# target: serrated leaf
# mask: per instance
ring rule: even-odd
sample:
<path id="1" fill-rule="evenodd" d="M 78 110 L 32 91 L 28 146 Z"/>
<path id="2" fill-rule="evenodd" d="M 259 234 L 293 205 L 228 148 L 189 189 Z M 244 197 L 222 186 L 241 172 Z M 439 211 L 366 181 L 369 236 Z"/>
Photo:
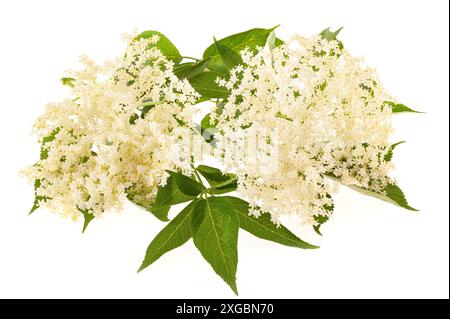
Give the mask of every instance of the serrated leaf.
<path id="1" fill-rule="evenodd" d="M 265 44 L 269 35 L 277 26 L 271 29 L 256 28 L 239 33 L 231 35 L 222 39 L 218 40 L 219 43 L 229 48 L 235 52 L 239 54 L 244 48 L 248 48 L 252 50 L 258 46 L 263 47 Z M 203 58 L 211 57 L 211 61 L 208 67 L 209 70 L 215 71 L 219 73 L 223 72 L 223 66 L 219 52 L 215 44 L 211 44 L 203 53 Z"/>
<path id="2" fill-rule="evenodd" d="M 327 28 L 320 33 L 320 36 L 324 39 L 329 41 L 333 41 L 333 40 L 338 42 L 338 46 L 341 51 L 344 47 L 342 41 L 338 40 L 337 37 L 340 32 L 343 28 L 344 27 L 341 27 L 335 31 L 334 32 L 329 29 L 331 28 Z M 326 54 L 326 52 L 322 50 L 323 51 L 317 52 L 315 52 L 315 55 L 318 56 L 322 56 Z M 335 55 L 335 52 L 331 50 L 330 55 Z"/>
<path id="3" fill-rule="evenodd" d="M 225 98 L 229 96 L 229 92 L 226 88 L 219 86 L 216 82 L 216 80 L 219 76 L 219 74 L 211 71 L 207 71 L 190 78 L 189 82 L 195 90 L 205 98 L 211 99 L 212 98 Z"/>
<path id="4" fill-rule="evenodd" d="M 387 162 L 391 161 L 393 156 L 393 152 L 396 147 L 401 144 L 405 143 L 405 141 L 402 141 L 395 143 L 391 145 L 387 153 L 385 154 L 384 159 Z"/>
<path id="5" fill-rule="evenodd" d="M 167 59 L 172 60 L 176 65 L 182 61 L 182 57 L 175 45 L 164 35 L 157 31 L 152 30 L 148 30 L 143 32 L 136 37 L 135 40 L 144 39 L 148 39 L 155 35 L 159 36 L 159 41 L 155 44 L 149 44 L 147 48 L 151 48 L 155 47 L 159 49 Z"/>
<path id="6" fill-rule="evenodd" d="M 392 112 L 395 113 L 409 112 L 414 113 L 422 113 L 424 112 L 417 111 L 410 108 L 403 104 L 399 103 L 395 103 L 391 101 L 385 101 L 384 104 L 389 106 L 392 108 Z"/>
<path id="7" fill-rule="evenodd" d="M 314 231 L 319 235 L 322 236 L 322 234 L 320 230 L 321 226 L 329 220 L 329 217 L 325 215 L 315 215 L 314 218 L 317 224 L 313 226 Z"/>
<path id="8" fill-rule="evenodd" d="M 317 224 L 316 223 L 313 227 L 314 230 L 317 234 L 322 236 L 322 234 L 320 230 L 321 226 L 329 220 L 329 215 L 324 215 L 318 214 L 314 216 L 313 217 Z M 334 204 L 329 205 L 325 204 L 324 206 L 323 204 L 323 209 L 331 213 L 334 211 Z M 331 194 L 327 194 L 327 198 L 331 198 Z"/>
<path id="9" fill-rule="evenodd" d="M 40 160 L 44 160 L 48 158 L 48 156 L 49 148 L 44 145 L 55 140 L 56 136 L 59 133 L 60 129 L 59 127 L 55 129 L 50 133 L 50 134 L 44 137 L 43 137 L 41 145 L 40 154 Z M 32 208 L 30 210 L 29 214 L 31 214 L 35 211 L 40 207 L 40 202 L 50 200 L 51 198 L 47 196 L 43 196 L 37 195 L 37 190 L 40 186 L 41 185 L 41 181 L 37 178 L 34 182 L 34 184 L 35 196 Z"/>
<path id="10" fill-rule="evenodd" d="M 167 180 L 166 185 L 158 187 L 158 191 L 155 200 L 151 203 L 139 202 L 136 198 L 137 194 L 133 193 L 133 189 L 128 190 L 127 195 L 129 200 L 151 212 L 159 219 L 163 221 L 168 221 L 168 213 L 171 206 L 192 200 L 196 198 L 201 193 L 204 188 L 205 187 L 189 177 L 183 175 L 176 172 L 168 171 L 170 175 Z"/>
<path id="11" fill-rule="evenodd" d="M 331 28 L 327 28 L 323 30 L 320 32 L 320 36 L 324 39 L 331 41 L 333 40 L 337 40 L 337 36 L 343 28 L 344 27 L 341 27 L 335 31 L 334 32 L 329 29 Z"/>
<path id="12" fill-rule="evenodd" d="M 314 249 L 319 247 L 310 244 L 302 240 L 296 236 L 285 227 L 281 225 L 279 226 L 273 223 L 269 213 L 264 213 L 257 218 L 248 214 L 249 208 L 249 204 L 245 201 L 239 198 L 228 196 L 224 196 L 223 199 L 227 200 L 238 216 L 240 228 L 241 228 L 257 237 L 284 245 L 294 247 L 306 249 Z"/>
<path id="13" fill-rule="evenodd" d="M 233 291 L 237 294 L 236 279 L 236 274 L 238 258 L 237 247 L 239 224 L 238 219 L 235 212 L 229 204 L 227 200 L 221 197 L 210 197 L 209 199 L 200 199 L 194 210 L 191 220 L 191 230 L 194 243 L 197 248 L 219 276 L 230 286 Z"/>
<path id="14" fill-rule="evenodd" d="M 145 257 L 138 271 L 138 273 L 153 263 L 166 253 L 182 245 L 191 238 L 191 230 L 190 225 L 192 213 L 199 200 L 194 200 L 187 206 L 171 221 L 160 231 L 148 246 Z"/>
<path id="15" fill-rule="evenodd" d="M 353 185 L 345 185 L 348 187 L 362 194 L 374 197 L 379 199 L 396 205 L 412 211 L 419 211 L 409 205 L 403 192 L 397 185 L 391 183 L 386 186 L 381 192 L 377 192 L 369 189 Z M 327 173 L 326 176 L 338 182 L 342 181 L 332 173 Z"/>
<path id="16" fill-rule="evenodd" d="M 32 208 L 30 209 L 29 214 L 31 214 L 35 211 L 40 207 L 40 202 L 44 202 L 48 200 L 51 200 L 51 198 L 47 196 L 43 196 L 37 195 L 37 189 L 40 187 L 41 183 L 40 179 L 36 179 L 34 182 L 35 197 Z"/>
<path id="17" fill-rule="evenodd" d="M 230 70 L 238 65 L 242 65 L 243 63 L 241 56 L 226 45 L 219 43 L 214 37 L 214 41 L 216 48 L 223 63 L 224 67 L 221 71 L 221 73 L 225 73 L 224 72 L 228 73 L 229 71 Z"/>
<path id="18" fill-rule="evenodd" d="M 89 210 L 86 209 L 84 210 L 78 208 L 79 212 L 83 215 L 84 220 L 82 232 L 83 234 L 87 228 L 89 224 L 95 217 L 93 214 L 89 213 Z"/>
<path id="19" fill-rule="evenodd" d="M 60 79 L 61 83 L 65 86 L 67 86 L 71 88 L 74 88 L 75 84 L 73 83 L 76 81 L 75 78 L 68 77 L 64 77 Z"/>
<path id="20" fill-rule="evenodd" d="M 237 183 L 236 176 L 230 173 L 224 174 L 218 169 L 216 168 L 204 165 L 197 166 L 197 171 L 206 179 L 211 187 L 209 190 L 210 193 L 215 194 L 222 194 L 234 191 L 237 189 Z"/>
<path id="21" fill-rule="evenodd" d="M 384 188 L 383 192 L 377 192 L 364 188 L 352 185 L 348 186 L 350 188 L 362 194 L 374 197 L 390 203 L 392 203 L 406 209 L 414 211 L 418 211 L 418 210 L 410 206 L 403 192 L 397 185 L 393 184 L 389 184 Z"/>
<path id="22" fill-rule="evenodd" d="M 35 196 L 32 207 L 29 212 L 28 214 L 31 214 L 37 210 L 40 206 L 40 201 L 43 199 L 40 199 L 36 194 Z"/>
<path id="23" fill-rule="evenodd" d="M 189 79 L 203 72 L 206 68 L 209 62 L 210 58 L 208 58 L 197 62 L 196 63 L 190 62 L 179 64 L 178 66 L 174 67 L 174 73 L 181 79 Z"/>
<path id="24" fill-rule="evenodd" d="M 38 197 L 36 190 L 40 187 L 41 183 L 40 179 L 35 179 L 34 183 L 35 197 L 32 208 L 31 209 L 29 213 L 30 214 L 31 214 L 35 211 L 40 207 L 39 202 L 41 201 Z"/>
<path id="25" fill-rule="evenodd" d="M 50 134 L 44 137 L 43 137 L 41 146 L 40 157 L 41 160 L 47 159 L 48 157 L 49 148 L 44 146 L 46 145 L 44 144 L 51 142 L 55 140 L 57 134 L 59 133 L 60 129 L 61 128 L 55 128 Z"/>

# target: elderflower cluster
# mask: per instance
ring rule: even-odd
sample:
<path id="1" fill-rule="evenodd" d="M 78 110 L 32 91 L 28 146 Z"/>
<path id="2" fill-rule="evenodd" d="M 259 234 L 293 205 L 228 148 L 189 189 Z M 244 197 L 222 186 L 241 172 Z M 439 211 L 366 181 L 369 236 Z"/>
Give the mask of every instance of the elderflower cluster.
<path id="1" fill-rule="evenodd" d="M 383 88 L 374 69 L 366 66 L 362 60 L 349 54 L 339 41 L 330 41 L 317 36 L 310 37 L 294 36 L 289 42 L 274 49 L 259 48 L 255 51 L 245 50 L 241 52 L 244 64 L 234 67 L 229 78 L 217 80 L 218 84 L 230 90 L 231 94 L 224 105 L 219 105 L 212 111 L 211 122 L 216 122 L 219 133 L 217 148 L 226 170 L 238 174 L 238 191 L 253 207 L 252 213 L 270 212 L 274 222 L 279 222 L 279 216 L 286 214 L 300 215 L 304 223 L 316 225 L 318 215 L 327 216 L 331 214 L 333 204 L 331 194 L 336 191 L 335 177 L 345 184 L 350 184 L 381 192 L 385 185 L 390 182 L 388 175 L 391 165 L 384 157 L 389 149 L 389 136 L 391 132 L 391 108 L 383 103 L 392 99 Z"/>
<path id="2" fill-rule="evenodd" d="M 42 143 L 41 158 L 37 163 L 24 171 L 31 181 L 37 181 L 36 193 L 40 206 L 45 205 L 51 210 L 76 219 L 84 211 L 97 216 L 110 209 L 120 209 L 125 196 L 131 197 L 133 201 L 144 206 L 151 204 L 159 185 L 163 185 L 167 178 L 166 169 L 178 169 L 189 174 L 191 170 L 191 159 L 182 156 L 176 146 L 190 135 L 192 118 L 194 113 L 192 106 L 199 96 L 186 80 L 180 80 L 173 74 L 173 64 L 153 45 L 159 40 L 155 37 L 131 41 L 123 57 L 99 66 L 86 57 L 82 58 L 84 70 L 70 72 L 69 76 L 75 79 L 72 90 L 73 98 L 57 103 L 48 105 L 44 114 L 38 118 L 34 126 L 34 131 Z"/>

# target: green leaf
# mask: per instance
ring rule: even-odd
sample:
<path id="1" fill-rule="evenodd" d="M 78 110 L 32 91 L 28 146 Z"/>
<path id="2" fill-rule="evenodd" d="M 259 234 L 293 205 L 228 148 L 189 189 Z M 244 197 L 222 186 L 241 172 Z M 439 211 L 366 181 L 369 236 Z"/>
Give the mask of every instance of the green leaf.
<path id="1" fill-rule="evenodd" d="M 358 192 L 365 195 L 374 197 L 379 199 L 396 205 L 412 211 L 419 211 L 409 205 L 403 192 L 396 184 L 390 183 L 380 192 L 379 191 L 375 191 L 365 188 L 353 185 L 345 185 L 349 188 Z M 332 173 L 327 173 L 326 176 L 338 182 L 341 180 Z"/>
<path id="2" fill-rule="evenodd" d="M 145 31 L 138 35 L 135 40 L 145 39 L 149 39 L 154 35 L 159 35 L 159 41 L 155 44 L 149 44 L 147 48 L 151 48 L 155 47 L 159 49 L 164 55 L 166 57 L 170 60 L 172 60 L 176 65 L 182 61 L 182 57 L 178 50 L 175 46 L 166 36 L 161 33 L 157 31 L 149 30 L 150 31 Z"/>
<path id="3" fill-rule="evenodd" d="M 338 40 L 337 37 L 340 32 L 343 28 L 344 27 L 340 27 L 340 28 L 333 32 L 328 28 L 324 29 L 320 34 L 320 36 L 324 39 L 329 41 L 333 41 L 334 40 L 338 42 L 338 46 L 341 51 L 344 47 L 342 41 Z M 326 52 L 324 51 L 319 51 L 314 53 L 317 56 L 322 56 L 326 54 Z M 333 49 L 330 53 L 332 56 L 336 54 Z"/>
<path id="4" fill-rule="evenodd" d="M 317 234 L 322 236 L 322 234 L 320 230 L 321 226 L 329 220 L 329 215 L 324 215 L 318 214 L 314 216 L 313 217 L 317 224 L 313 226 L 313 228 Z M 323 204 L 323 209 L 331 213 L 334 211 L 334 204 L 329 205 L 325 204 L 324 206 Z M 331 195 L 327 193 L 327 197 L 331 199 Z"/>
<path id="5" fill-rule="evenodd" d="M 175 66 L 174 66 L 173 70 L 176 76 L 177 75 L 180 79 L 183 78 L 184 78 L 184 73 L 185 73 L 192 68 L 192 66 L 196 63 L 194 62 L 184 62 L 186 63 L 181 63 Z"/>
<path id="6" fill-rule="evenodd" d="M 275 47 L 278 47 L 284 44 L 285 42 L 282 40 L 278 38 L 276 38 L 275 41 Z"/>
<path id="7" fill-rule="evenodd" d="M 389 106 L 392 108 L 392 112 L 395 113 L 407 112 L 418 113 L 422 113 L 424 112 L 416 111 L 410 108 L 403 104 L 391 102 L 392 101 L 385 101 L 384 104 Z"/>
<path id="8" fill-rule="evenodd" d="M 225 98 L 229 96 L 229 91 L 225 88 L 219 86 L 216 82 L 217 77 L 219 77 L 219 73 L 208 71 L 199 74 L 191 78 L 189 81 L 193 88 L 200 94 L 205 98 Z"/>
<path id="9" fill-rule="evenodd" d="M 237 190 L 237 184 L 236 175 L 229 173 L 224 175 L 219 169 L 205 165 L 201 165 L 197 167 L 197 171 L 206 179 L 211 187 L 209 190 L 211 194 L 221 194 L 231 192 Z"/>
<path id="10" fill-rule="evenodd" d="M 250 233 L 257 237 L 284 245 L 294 247 L 306 249 L 314 249 L 319 247 L 310 244 L 300 239 L 282 225 L 278 226 L 271 221 L 270 213 L 264 213 L 257 218 L 248 214 L 249 204 L 245 201 L 235 197 L 225 196 L 221 198 L 226 200 L 236 213 L 238 217 L 240 227 Z"/>
<path id="11" fill-rule="evenodd" d="M 238 65 L 242 65 L 243 63 L 241 56 L 237 53 L 227 46 L 218 42 L 214 36 L 214 42 L 217 50 L 223 62 L 225 68 L 221 70 L 221 73 L 225 71 L 227 73 L 233 68 L 237 66 Z"/>
<path id="12" fill-rule="evenodd" d="M 284 114 L 279 111 L 275 114 L 275 117 L 283 119 L 288 121 L 293 122 L 293 119 Z"/>
<path id="13" fill-rule="evenodd" d="M 44 137 L 43 136 L 40 152 L 40 160 L 44 160 L 48 158 L 49 147 L 45 147 L 45 143 L 46 144 L 55 140 L 56 136 L 59 133 L 60 129 L 59 127 L 55 129 L 50 133 L 50 134 Z M 41 196 L 37 195 L 37 189 L 41 186 L 41 182 L 38 178 L 34 182 L 35 197 L 32 208 L 30 210 L 29 214 L 31 214 L 35 211 L 40 207 L 40 202 L 50 200 L 51 198 L 47 196 Z"/>
<path id="14" fill-rule="evenodd" d="M 237 247 L 239 224 L 236 214 L 226 199 L 219 197 L 211 197 L 207 199 L 201 199 L 194 210 L 191 221 L 191 229 L 193 240 L 195 245 L 214 270 L 231 288 L 238 295 L 236 284 L 236 274 L 238 258 Z"/>
<path id="15" fill-rule="evenodd" d="M 413 211 L 419 211 L 409 205 L 403 192 L 397 185 L 393 184 L 388 184 L 383 190 L 383 192 L 377 192 L 364 188 L 352 185 L 348 187 L 362 194 L 374 197 L 382 200 L 387 202 L 395 204 L 403 208 Z"/>
<path id="16" fill-rule="evenodd" d="M 215 122 L 211 123 L 211 113 L 208 113 L 201 121 L 200 125 L 202 137 L 204 138 L 207 143 L 212 143 L 210 144 L 214 146 L 214 134 L 218 133 L 219 131 L 217 128 L 218 121 L 217 116 L 221 116 L 219 115 L 222 114 L 225 104 L 225 100 L 219 100 L 219 98 L 216 102 L 216 106 L 214 112 L 216 116 Z"/>
<path id="17" fill-rule="evenodd" d="M 135 125 L 136 121 L 139 119 L 139 115 L 135 113 L 136 114 L 132 114 L 129 119 L 129 123 L 132 125 Z"/>
<path id="18" fill-rule="evenodd" d="M 331 28 L 327 28 L 322 31 L 321 30 L 320 36 L 324 39 L 331 41 L 333 40 L 337 40 L 337 36 L 343 28 L 344 27 L 341 27 L 335 31 L 334 32 L 329 29 Z"/>
<path id="19" fill-rule="evenodd" d="M 29 214 L 31 214 L 37 210 L 40 206 L 40 202 L 42 199 L 38 197 L 40 196 L 35 195 L 34 202 L 33 200 L 33 205 L 29 212 Z"/>
<path id="20" fill-rule="evenodd" d="M 194 200 L 187 206 L 170 222 L 158 234 L 151 242 L 147 249 L 145 257 L 138 271 L 138 273 L 153 263 L 166 253 L 182 245 L 191 238 L 191 231 L 190 226 L 191 216 L 199 200 Z"/>
<path id="21" fill-rule="evenodd" d="M 168 178 L 165 186 L 159 186 L 156 197 L 153 203 L 145 203 L 137 201 L 135 197 L 136 193 L 131 189 L 127 191 L 127 196 L 129 200 L 151 212 L 159 219 L 163 221 L 168 221 L 168 213 L 171 206 L 177 204 L 189 201 L 194 199 L 204 190 L 204 186 L 189 177 L 183 175 L 176 172 L 168 171 L 170 175 Z"/>
<path id="22" fill-rule="evenodd" d="M 166 171 L 169 173 L 170 177 L 172 177 L 180 190 L 184 194 L 190 196 L 198 196 L 201 192 L 205 190 L 204 186 L 195 180 L 190 177 L 181 174 L 177 172 L 171 171 Z"/>
<path id="23" fill-rule="evenodd" d="M 313 226 L 314 231 L 319 235 L 323 236 L 320 230 L 321 225 L 322 225 L 328 221 L 329 219 L 330 218 L 326 215 L 321 215 L 319 214 L 314 216 L 314 220 L 318 223 L 317 224 Z"/>
<path id="24" fill-rule="evenodd" d="M 191 62 L 184 63 L 180 64 L 175 67 L 174 68 L 174 73 L 181 79 L 189 79 L 203 72 L 206 68 L 209 62 L 210 58 L 209 58 L 202 60 L 195 63 Z"/>
<path id="25" fill-rule="evenodd" d="M 216 128 L 217 122 L 217 118 L 214 124 L 211 124 L 211 115 L 209 112 L 201 121 L 201 126 L 203 129 Z"/>
<path id="26" fill-rule="evenodd" d="M 48 154 L 49 150 L 48 146 L 46 149 L 45 144 L 54 141 L 56 137 L 60 130 L 60 128 L 56 128 L 48 135 L 43 138 L 42 141 L 41 149 L 40 154 L 40 159 L 43 160 L 48 158 Z"/>
<path id="27" fill-rule="evenodd" d="M 235 52 L 239 54 L 244 48 L 248 48 L 252 50 L 259 46 L 263 47 L 265 44 L 269 35 L 272 31 L 278 27 L 277 25 L 276 27 L 269 29 L 256 28 L 243 32 L 232 35 L 219 40 L 217 42 L 227 47 Z M 223 65 L 221 57 L 217 47 L 214 43 L 205 50 L 203 54 L 203 58 L 211 57 L 211 61 L 209 65 L 208 64 L 208 69 L 219 73 L 223 73 Z"/>
<path id="28" fill-rule="evenodd" d="M 89 210 L 87 209 L 83 210 L 78 208 L 79 212 L 83 214 L 84 219 L 83 230 L 82 228 L 82 233 L 84 233 L 87 228 L 87 227 L 89 224 L 95 217 L 93 214 L 89 213 Z"/>
<path id="29" fill-rule="evenodd" d="M 35 211 L 40 207 L 39 203 L 40 201 L 39 197 L 36 192 L 39 187 L 40 187 L 41 183 L 40 179 L 35 179 L 34 183 L 35 197 L 32 208 L 31 209 L 29 213 L 30 214 L 31 214 Z"/>
<path id="30" fill-rule="evenodd" d="M 385 154 L 384 159 L 387 162 L 391 161 L 393 156 L 393 152 L 396 147 L 401 144 L 405 143 L 405 141 L 401 141 L 391 145 L 387 153 Z"/>
<path id="31" fill-rule="evenodd" d="M 62 79 L 61 77 L 61 83 L 65 86 L 69 86 L 67 87 L 73 88 L 75 86 L 74 83 L 76 81 L 75 78 L 67 77 L 63 77 Z"/>
<path id="32" fill-rule="evenodd" d="M 208 143 L 212 143 L 214 140 L 214 134 L 218 132 L 218 129 L 214 126 L 217 125 L 217 118 L 214 124 L 211 124 L 211 114 L 209 113 L 201 120 L 200 125 L 200 127 L 202 136 L 205 140 Z"/>
<path id="33" fill-rule="evenodd" d="M 30 215 L 40 207 L 40 202 L 44 202 L 48 200 L 51 200 L 51 198 L 47 196 L 43 196 L 37 195 L 37 189 L 41 186 L 41 182 L 40 179 L 36 179 L 34 182 L 35 197 L 32 208 L 31 209 L 29 213 Z"/>
<path id="34" fill-rule="evenodd" d="M 200 174 L 205 177 L 205 178 L 211 186 L 214 186 L 230 180 L 231 179 L 236 179 L 235 175 L 230 173 L 226 174 L 222 173 L 219 169 L 205 165 L 200 165 L 196 168 Z"/>

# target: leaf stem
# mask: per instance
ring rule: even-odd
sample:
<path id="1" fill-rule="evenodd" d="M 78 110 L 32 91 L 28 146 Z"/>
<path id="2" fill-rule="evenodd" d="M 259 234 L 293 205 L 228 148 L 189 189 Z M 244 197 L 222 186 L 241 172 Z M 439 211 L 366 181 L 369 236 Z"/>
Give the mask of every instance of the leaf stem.
<path id="1" fill-rule="evenodd" d="M 195 175 L 196 180 L 204 186 L 204 185 L 199 175 L 197 170 L 194 165 L 191 164 L 191 166 L 194 172 L 194 177 Z"/>
<path id="2" fill-rule="evenodd" d="M 196 180 L 204 186 L 204 190 L 199 194 L 199 196 L 205 198 L 203 199 L 207 199 L 209 194 L 209 190 L 204 184 L 197 170 L 193 164 L 191 164 L 191 166 L 194 172 L 194 176 Z"/>

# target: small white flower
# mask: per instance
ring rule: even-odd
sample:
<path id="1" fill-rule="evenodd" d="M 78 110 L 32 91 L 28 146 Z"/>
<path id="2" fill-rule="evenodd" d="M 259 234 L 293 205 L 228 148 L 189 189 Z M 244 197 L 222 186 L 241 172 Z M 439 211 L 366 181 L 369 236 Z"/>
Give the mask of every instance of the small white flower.
<path id="1" fill-rule="evenodd" d="M 309 37 L 294 36 L 292 41 L 273 50 L 269 61 L 262 47 L 255 53 L 247 49 L 240 52 L 246 66 L 239 66 L 232 70 L 228 80 L 218 78 L 217 83 L 232 91 L 224 107 L 213 111 L 212 119 L 218 119 L 218 129 L 224 136 L 218 138 L 217 156 L 229 170 L 236 173 L 239 179 L 238 191 L 254 208 L 249 212 L 256 216 L 262 211 L 270 212 L 275 223 L 282 214 L 298 214 L 305 223 L 316 224 L 314 216 L 331 214 L 326 208 L 332 205 L 331 194 L 337 190 L 337 185 L 326 178 L 328 173 L 338 177 L 345 183 L 380 189 L 389 182 L 388 174 L 393 165 L 378 160 L 387 150 L 391 128 L 391 113 L 382 110 L 383 101 L 391 99 L 382 86 L 375 71 L 365 66 L 360 58 L 356 58 L 340 47 L 338 41 L 326 41 L 318 36 Z M 259 152 L 263 155 L 262 160 L 255 160 Z M 269 145 L 270 149 L 262 147 Z"/>
<path id="2" fill-rule="evenodd" d="M 82 57 L 83 70 L 69 72 L 76 79 L 72 94 L 75 99 L 70 99 L 48 105 L 44 114 L 37 119 L 33 130 L 40 140 L 54 132 L 54 140 L 46 142 L 43 146 L 47 155 L 24 171 L 31 181 L 39 180 L 41 185 L 37 190 L 37 195 L 52 198 L 40 204 L 55 212 L 77 219 L 80 214 L 79 210 L 88 210 L 97 217 L 107 211 L 121 209 L 126 191 L 136 196 L 135 200 L 150 204 L 155 195 L 158 185 L 165 185 L 167 178 L 166 169 L 179 169 L 187 172 L 191 169 L 189 161 L 173 161 L 170 155 L 170 148 L 179 141 L 190 136 L 192 119 L 195 111 L 187 111 L 199 96 L 187 82 L 179 80 L 173 73 L 173 63 L 167 60 L 157 48 L 148 49 L 148 44 L 158 42 L 159 38 L 156 34 L 148 40 L 133 41 L 127 48 L 125 58 L 115 60 L 107 63 L 102 68 L 87 57 Z M 141 117 L 142 106 L 147 102 L 154 102 L 154 107 Z M 177 119 L 189 124 L 181 127 L 178 123 Z M 178 100 L 183 100 L 184 107 L 180 107 Z M 176 137 L 171 133 L 176 130 Z M 153 63 L 146 63 L 151 59 Z"/>

